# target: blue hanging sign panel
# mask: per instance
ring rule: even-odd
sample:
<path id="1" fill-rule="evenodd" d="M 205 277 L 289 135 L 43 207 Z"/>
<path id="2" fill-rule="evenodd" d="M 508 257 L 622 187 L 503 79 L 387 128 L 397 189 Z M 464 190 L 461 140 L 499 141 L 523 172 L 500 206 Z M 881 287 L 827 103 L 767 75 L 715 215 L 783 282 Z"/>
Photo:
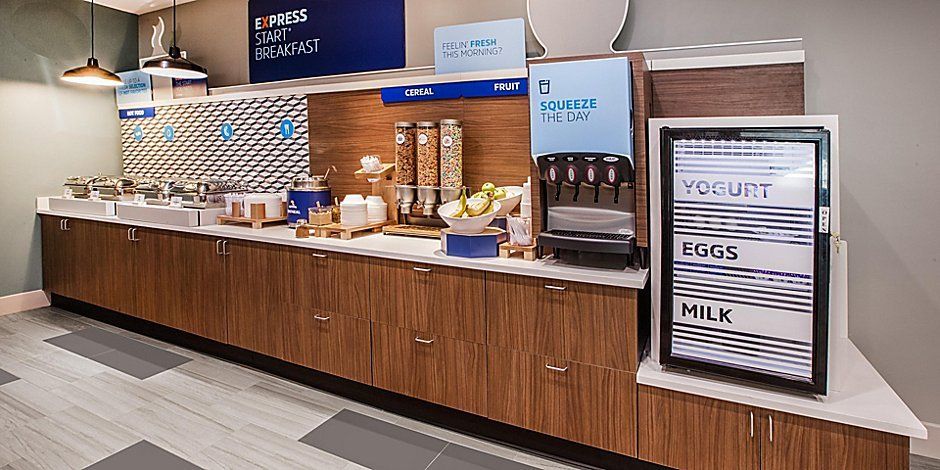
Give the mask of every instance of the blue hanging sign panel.
<path id="1" fill-rule="evenodd" d="M 626 58 L 604 59 L 536 64 L 531 66 L 529 78 L 533 86 L 529 95 L 530 112 L 531 151 L 533 156 L 561 152 L 598 152 L 626 156 L 633 162 L 632 81 L 630 64 Z"/>
<path id="2" fill-rule="evenodd" d="M 528 93 L 528 82 L 526 78 L 517 78 L 513 79 L 486 80 L 415 85 L 383 88 L 380 93 L 384 104 L 406 102 L 464 98 L 504 96 L 524 95 Z"/>
<path id="3" fill-rule="evenodd" d="M 522 18 L 510 19 L 440 27 L 434 30 L 435 52 L 435 73 L 438 74 L 500 69 L 522 68 L 526 67 L 525 32 L 525 24 Z"/>
<path id="4" fill-rule="evenodd" d="M 151 118 L 155 116 L 155 107 L 148 107 L 146 108 L 141 108 L 123 109 L 119 110 L 119 118 L 123 120 L 124 119 L 147 118 Z"/>
<path id="5" fill-rule="evenodd" d="M 404 0 L 249 0 L 248 9 L 249 66 L 250 82 L 256 83 L 367 71 L 400 68 L 405 66 L 405 31 Z"/>

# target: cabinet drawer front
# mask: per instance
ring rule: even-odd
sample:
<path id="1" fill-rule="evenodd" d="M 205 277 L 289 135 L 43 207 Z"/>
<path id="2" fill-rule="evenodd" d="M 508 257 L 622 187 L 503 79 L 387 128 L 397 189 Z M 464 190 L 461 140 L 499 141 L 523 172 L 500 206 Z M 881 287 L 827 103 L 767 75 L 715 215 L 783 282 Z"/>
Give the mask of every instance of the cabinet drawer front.
<path id="1" fill-rule="evenodd" d="M 571 283 L 568 291 L 569 297 L 565 305 L 564 331 L 566 336 L 567 358 L 579 362 L 635 372 L 638 365 L 637 354 L 637 291 L 633 289 L 578 283 Z"/>
<path id="2" fill-rule="evenodd" d="M 227 283 L 226 304 L 228 312 L 228 327 L 227 336 L 230 344 L 281 359 L 286 358 L 284 340 L 287 333 L 284 329 L 284 319 L 288 304 L 287 291 L 290 285 L 290 259 L 285 250 L 277 245 L 231 240 L 227 242 L 228 253 L 224 257 Z"/>
<path id="3" fill-rule="evenodd" d="M 538 278 L 494 273 L 486 273 L 487 344 L 515 350 L 555 357 L 565 357 L 564 332 L 565 325 L 564 312 L 566 292 L 559 289 L 567 287 L 563 284 Z"/>
<path id="4" fill-rule="evenodd" d="M 754 432 L 752 436 L 749 408 L 742 405 L 641 385 L 638 388 L 639 458 L 670 467 L 694 470 L 750 469 L 758 468 L 757 461 L 760 450 L 758 433 L 759 423 L 754 422 Z M 755 420 L 759 419 L 755 412 Z"/>
<path id="5" fill-rule="evenodd" d="M 292 287 L 288 297 L 293 304 L 327 313 L 336 313 L 369 319 L 369 282 L 370 278 L 369 263 L 361 257 L 317 250 L 299 249 L 293 248 L 289 250 L 291 259 Z"/>
<path id="6" fill-rule="evenodd" d="M 288 361 L 331 374 L 368 384 L 372 384 L 371 355 L 371 323 L 367 320 L 343 315 L 309 311 L 295 307 L 285 315 L 285 325 L 287 332 L 285 339 Z"/>
<path id="7" fill-rule="evenodd" d="M 635 404 L 636 388 L 635 377 L 632 373 L 494 347 L 488 347 L 488 396 L 501 398 L 489 401 L 488 414 L 489 418 L 566 439 L 626 455 L 635 456 L 636 416 Z"/>
<path id="8" fill-rule="evenodd" d="M 486 409 L 486 361 L 484 345 L 477 344 L 373 322 L 373 343 L 374 385 L 396 392 L 476 414 L 484 414 Z"/>
<path id="9" fill-rule="evenodd" d="M 372 304 L 373 320 L 384 323 L 461 340 L 483 343 L 485 339 L 484 274 L 480 271 L 432 265 L 383 260 L 372 266 Z"/>
<path id="10" fill-rule="evenodd" d="M 487 344 L 532 353 L 633 372 L 637 368 L 636 290 L 589 284 L 494 273 L 487 273 L 486 291 L 487 295 Z"/>

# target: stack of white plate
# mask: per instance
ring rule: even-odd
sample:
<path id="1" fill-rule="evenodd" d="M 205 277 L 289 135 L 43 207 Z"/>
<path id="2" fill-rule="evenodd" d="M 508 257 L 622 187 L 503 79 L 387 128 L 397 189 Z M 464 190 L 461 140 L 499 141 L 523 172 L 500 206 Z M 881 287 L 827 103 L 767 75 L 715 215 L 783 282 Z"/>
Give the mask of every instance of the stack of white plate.
<path id="1" fill-rule="evenodd" d="M 368 212 L 367 203 L 361 195 L 355 194 L 351 194 L 346 196 L 340 204 L 341 214 L 340 224 L 344 226 L 351 227 L 366 225 L 368 222 Z"/>

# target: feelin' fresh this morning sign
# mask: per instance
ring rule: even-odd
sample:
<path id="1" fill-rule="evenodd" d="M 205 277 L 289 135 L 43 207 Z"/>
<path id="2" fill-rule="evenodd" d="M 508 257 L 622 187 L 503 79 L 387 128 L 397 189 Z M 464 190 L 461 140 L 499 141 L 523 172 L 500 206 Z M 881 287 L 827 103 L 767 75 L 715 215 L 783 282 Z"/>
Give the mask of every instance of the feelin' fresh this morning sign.
<path id="1" fill-rule="evenodd" d="M 405 66 L 405 47 L 404 0 L 249 0 L 248 8 L 249 66 L 250 82 L 255 83 L 367 71 L 400 68 Z"/>
<path id="2" fill-rule="evenodd" d="M 449 26 L 436 28 L 434 33 L 435 49 L 435 74 L 455 73 L 484 70 L 522 68 L 526 67 L 525 34 L 525 26 L 523 18 L 511 19 Z"/>

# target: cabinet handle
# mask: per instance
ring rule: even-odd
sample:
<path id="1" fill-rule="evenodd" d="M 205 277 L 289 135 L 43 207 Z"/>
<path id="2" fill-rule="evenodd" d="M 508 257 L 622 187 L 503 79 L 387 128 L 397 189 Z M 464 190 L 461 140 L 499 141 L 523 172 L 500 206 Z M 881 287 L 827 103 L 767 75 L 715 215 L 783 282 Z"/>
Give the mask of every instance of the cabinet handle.
<path id="1" fill-rule="evenodd" d="M 547 369 L 559 372 L 566 372 L 570 366 L 566 366 L 563 368 L 551 365 L 552 364 L 546 364 L 545 366 Z"/>
<path id="2" fill-rule="evenodd" d="M 423 339 L 418 336 L 416 336 L 415 339 L 416 342 L 424 344 L 430 344 L 434 342 L 434 339 Z"/>
<path id="3" fill-rule="evenodd" d="M 70 230 L 69 225 L 69 219 L 64 219 L 61 221 L 62 225 L 62 230 L 64 231 L 68 231 Z"/>
<path id="4" fill-rule="evenodd" d="M 129 241 L 133 241 L 131 233 L 132 233 L 133 228 L 128 228 L 127 231 L 127 240 Z"/>
<path id="5" fill-rule="evenodd" d="M 750 412 L 750 437 L 753 438 L 754 436 L 754 415 L 753 411 Z"/>
<path id="6" fill-rule="evenodd" d="M 331 317 L 329 316 L 314 315 L 314 319 L 318 320 L 319 321 L 329 321 Z"/>
<path id="7" fill-rule="evenodd" d="M 218 255 L 222 255 L 222 247 L 221 249 L 222 240 L 217 240 L 216 245 L 216 254 Z"/>
<path id="8" fill-rule="evenodd" d="M 130 228 L 129 231 L 130 241 L 135 242 L 137 242 L 141 240 L 136 235 L 137 233 L 137 228 Z"/>
<path id="9" fill-rule="evenodd" d="M 311 255 L 312 257 L 317 258 L 324 259 L 328 257 L 328 255 L 326 254 L 318 253 L 315 252 L 311 253 Z"/>
<path id="10" fill-rule="evenodd" d="M 228 241 L 226 240 L 225 239 L 222 243 L 222 254 L 223 256 L 227 256 L 231 254 L 230 253 L 227 249 L 227 245 Z"/>
<path id="11" fill-rule="evenodd" d="M 548 285 L 544 285 L 544 288 L 552 290 L 561 291 L 566 291 L 568 287 L 562 286 Z"/>
<path id="12" fill-rule="evenodd" d="M 414 271 L 428 273 L 426 272 L 430 272 L 433 270 L 430 268 L 426 268 L 414 266 L 413 269 Z"/>
<path id="13" fill-rule="evenodd" d="M 772 415 L 768 414 L 769 428 L 769 441 L 773 443 L 774 427 Z"/>
<path id="14" fill-rule="evenodd" d="M 65 219 L 60 219 L 60 231 L 64 231 L 65 229 L 64 225 Z"/>

